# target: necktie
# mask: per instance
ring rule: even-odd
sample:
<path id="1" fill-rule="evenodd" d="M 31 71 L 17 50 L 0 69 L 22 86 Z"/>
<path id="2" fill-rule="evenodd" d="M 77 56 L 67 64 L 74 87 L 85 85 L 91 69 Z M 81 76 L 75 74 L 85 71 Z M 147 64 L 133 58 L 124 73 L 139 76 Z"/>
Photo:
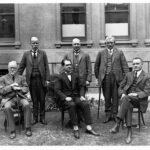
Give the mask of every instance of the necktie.
<path id="1" fill-rule="evenodd" d="M 13 75 L 12 77 L 13 83 L 15 79 L 15 78 Z"/>
<path id="2" fill-rule="evenodd" d="M 36 51 L 33 51 L 33 57 L 36 58 Z"/>
<path id="3" fill-rule="evenodd" d="M 138 79 L 137 78 L 137 71 L 135 71 L 134 74 L 134 80 Z"/>

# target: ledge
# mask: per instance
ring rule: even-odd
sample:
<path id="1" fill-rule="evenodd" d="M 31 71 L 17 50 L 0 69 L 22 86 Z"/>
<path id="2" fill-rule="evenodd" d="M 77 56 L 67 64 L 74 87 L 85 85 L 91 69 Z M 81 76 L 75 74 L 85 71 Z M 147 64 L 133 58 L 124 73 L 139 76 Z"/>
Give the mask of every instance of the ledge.
<path id="1" fill-rule="evenodd" d="M 55 47 L 57 48 L 61 48 L 61 46 L 72 46 L 72 42 L 65 42 L 57 41 L 59 42 L 55 43 Z M 88 41 L 86 42 L 81 42 L 81 45 L 84 45 L 88 47 L 86 48 L 91 48 L 93 45 L 93 41 Z"/>
<path id="2" fill-rule="evenodd" d="M 146 47 L 150 47 L 150 39 L 146 39 L 145 38 L 144 43 Z"/>
<path id="3" fill-rule="evenodd" d="M 127 40 L 128 41 L 119 40 L 118 41 L 116 40 L 115 44 L 118 45 L 127 44 L 131 44 L 132 47 L 137 47 L 138 43 L 138 40 L 136 39 L 132 39 L 134 40 L 129 40 L 131 41 Z M 105 40 L 100 40 L 99 44 L 101 48 L 102 47 L 105 47 Z"/>
<path id="4" fill-rule="evenodd" d="M 15 47 L 15 49 L 19 49 L 21 45 L 20 41 L 17 41 L 13 42 L 0 42 L 0 47 Z"/>

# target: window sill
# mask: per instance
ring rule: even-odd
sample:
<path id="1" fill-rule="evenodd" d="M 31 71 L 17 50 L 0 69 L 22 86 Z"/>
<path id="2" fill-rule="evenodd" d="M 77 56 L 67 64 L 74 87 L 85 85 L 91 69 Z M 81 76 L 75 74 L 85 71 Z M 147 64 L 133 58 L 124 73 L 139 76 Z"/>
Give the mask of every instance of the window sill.
<path id="1" fill-rule="evenodd" d="M 15 47 L 15 49 L 19 49 L 21 45 L 20 41 L 17 41 L 13 42 L 0 42 L 0 47 Z"/>
<path id="2" fill-rule="evenodd" d="M 128 44 L 132 46 L 133 47 L 137 47 L 138 43 L 138 40 L 136 39 L 132 39 L 134 40 L 129 40 L 131 41 L 127 40 L 128 41 L 123 40 L 116 40 L 115 43 L 117 45 L 123 45 L 126 44 L 124 45 Z M 100 40 L 99 44 L 101 48 L 102 47 L 105 47 L 105 40 Z"/>
<path id="3" fill-rule="evenodd" d="M 65 42 L 57 41 L 59 42 L 55 43 L 55 47 L 57 48 L 61 48 L 61 46 L 72 46 L 72 42 Z M 91 48 L 93 45 L 93 41 L 89 41 L 85 42 L 81 42 L 81 45 L 87 46 L 87 48 Z"/>
<path id="4" fill-rule="evenodd" d="M 144 43 L 146 47 L 150 47 L 150 39 L 146 39 L 145 38 Z"/>

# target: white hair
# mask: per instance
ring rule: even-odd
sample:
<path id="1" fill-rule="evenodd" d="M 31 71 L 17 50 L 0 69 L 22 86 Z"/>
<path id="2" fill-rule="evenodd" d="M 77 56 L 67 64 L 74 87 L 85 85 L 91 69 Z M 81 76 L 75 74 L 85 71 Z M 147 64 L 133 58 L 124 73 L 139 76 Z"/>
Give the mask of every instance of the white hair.
<path id="1" fill-rule="evenodd" d="M 13 66 L 17 67 L 17 62 L 14 60 L 10 61 L 8 64 L 8 68 L 13 67 L 15 67 Z"/>

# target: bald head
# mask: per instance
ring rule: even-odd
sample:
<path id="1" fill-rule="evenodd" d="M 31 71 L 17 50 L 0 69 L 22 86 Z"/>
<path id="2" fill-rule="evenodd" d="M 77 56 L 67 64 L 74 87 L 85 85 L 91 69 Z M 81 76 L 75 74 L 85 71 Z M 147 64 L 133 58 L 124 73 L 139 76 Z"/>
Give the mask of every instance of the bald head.
<path id="1" fill-rule="evenodd" d="M 72 41 L 72 46 L 75 53 L 79 53 L 80 51 L 81 44 L 79 39 L 78 38 L 74 38 Z"/>
<path id="2" fill-rule="evenodd" d="M 74 38 L 72 41 L 72 45 L 74 43 L 80 43 L 80 40 L 78 38 Z"/>
<path id="3" fill-rule="evenodd" d="M 39 39 L 36 37 L 31 37 L 31 44 L 33 51 L 37 51 L 39 47 Z"/>
<path id="4" fill-rule="evenodd" d="M 8 68 L 9 74 L 13 75 L 16 74 L 18 66 L 16 61 L 12 61 L 8 63 Z"/>

